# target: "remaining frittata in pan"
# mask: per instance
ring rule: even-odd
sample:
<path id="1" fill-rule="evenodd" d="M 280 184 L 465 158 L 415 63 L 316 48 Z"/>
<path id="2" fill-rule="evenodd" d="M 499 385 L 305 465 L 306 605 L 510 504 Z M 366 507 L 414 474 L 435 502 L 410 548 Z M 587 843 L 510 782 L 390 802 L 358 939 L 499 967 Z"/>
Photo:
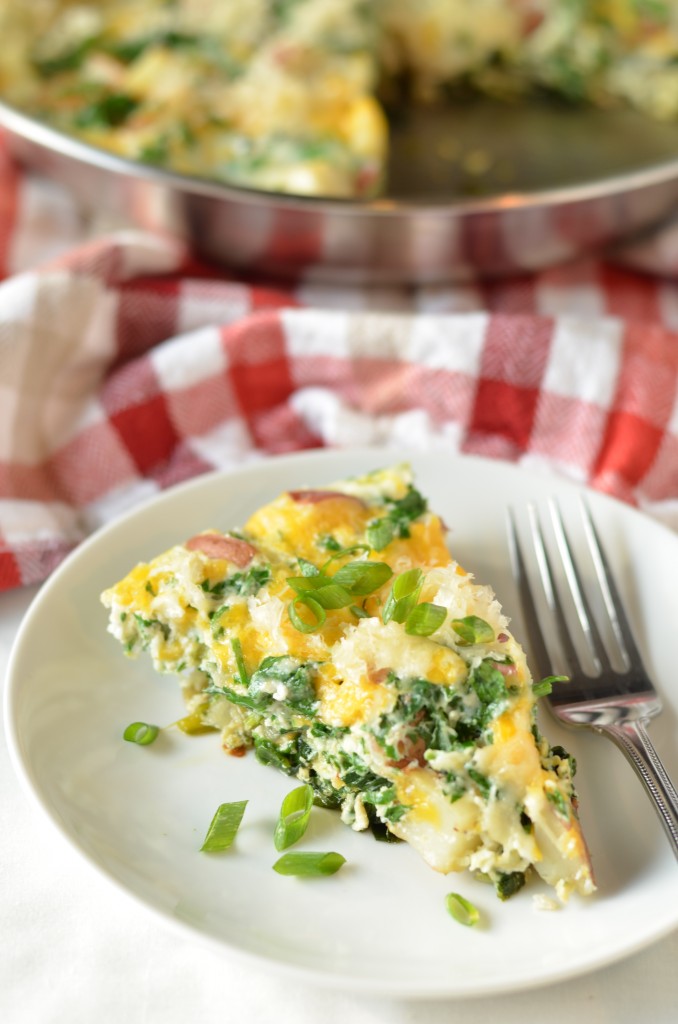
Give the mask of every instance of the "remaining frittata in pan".
<path id="1" fill-rule="evenodd" d="M 147 649 L 157 670 L 179 675 L 188 705 L 188 728 L 212 727 L 220 732 L 224 749 L 238 755 L 253 747 L 256 758 L 310 784 L 321 804 L 339 809 L 343 821 L 358 830 L 371 827 L 408 841 L 438 872 L 472 870 L 490 878 L 503 899 L 522 886 L 531 867 L 565 899 L 573 891 L 587 895 L 595 886 L 576 811 L 573 761 L 561 747 L 551 747 L 536 727 L 535 712 L 538 695 L 548 684 L 533 684 L 524 656 L 491 589 L 478 583 L 449 556 L 443 525 L 414 486 L 408 468 L 401 466 L 337 483 L 324 490 L 291 490 L 255 513 L 240 531 L 207 530 L 136 568 L 103 594 L 112 632 L 132 657 Z"/>
<path id="2" fill-rule="evenodd" d="M 575 100 L 607 105 L 621 101 L 662 119 L 678 116 L 678 4 L 664 0 L 231 0 L 219 3 L 203 0 L 101 0 L 97 3 L 49 0 L 26 4 L 0 0 L 0 95 L 59 128 L 123 156 L 193 174 L 260 189 L 307 195 L 363 197 L 378 193 L 383 179 L 389 137 L 381 98 L 394 95 L 390 85 L 406 81 L 416 97 L 432 99 L 450 84 L 465 83 L 494 95 L 513 96 L 537 87 Z"/>

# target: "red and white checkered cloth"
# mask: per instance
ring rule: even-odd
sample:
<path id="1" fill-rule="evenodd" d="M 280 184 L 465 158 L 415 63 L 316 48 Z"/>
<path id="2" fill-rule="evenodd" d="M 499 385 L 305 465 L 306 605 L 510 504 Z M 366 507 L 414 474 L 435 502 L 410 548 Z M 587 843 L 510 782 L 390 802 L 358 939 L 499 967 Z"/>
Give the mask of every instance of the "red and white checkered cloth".
<path id="1" fill-rule="evenodd" d="M 678 285 L 670 278 L 589 261 L 507 281 L 409 289 L 371 289 L 251 284 L 196 261 L 181 244 L 128 229 L 103 234 L 57 186 L 36 180 L 10 163 L 0 141 L 0 397 L 0 589 L 42 580 L 88 532 L 157 491 L 199 473 L 260 456 L 311 447 L 379 443 L 485 455 L 555 471 L 639 505 L 678 529 Z M 678 267 L 678 231 L 671 226 L 650 246 L 627 255 L 643 266 Z"/>

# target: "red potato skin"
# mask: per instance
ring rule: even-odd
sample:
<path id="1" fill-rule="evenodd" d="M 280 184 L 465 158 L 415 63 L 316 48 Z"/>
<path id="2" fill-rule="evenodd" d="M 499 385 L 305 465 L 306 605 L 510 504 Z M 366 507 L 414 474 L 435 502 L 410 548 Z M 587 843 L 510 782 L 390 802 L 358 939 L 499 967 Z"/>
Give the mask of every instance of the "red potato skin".
<path id="1" fill-rule="evenodd" d="M 304 489 L 306 490 L 297 490 L 288 492 L 290 498 L 295 502 L 299 504 L 316 504 L 326 500 L 337 499 L 341 499 L 351 501 L 365 508 L 365 504 L 360 498 L 340 492 L 325 490 Z"/>
<path id="2" fill-rule="evenodd" d="M 213 559 L 224 559 L 234 564 L 240 568 L 245 568 L 252 560 L 257 553 L 257 549 L 247 542 L 237 538 L 215 534 L 199 534 L 186 541 L 185 546 L 188 550 L 199 551 Z"/>

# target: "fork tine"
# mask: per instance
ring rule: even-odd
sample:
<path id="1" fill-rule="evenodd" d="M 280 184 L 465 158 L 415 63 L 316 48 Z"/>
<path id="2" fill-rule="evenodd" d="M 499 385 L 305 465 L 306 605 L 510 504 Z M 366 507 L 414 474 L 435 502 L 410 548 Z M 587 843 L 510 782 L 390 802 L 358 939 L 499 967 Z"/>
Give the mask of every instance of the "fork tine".
<path id="1" fill-rule="evenodd" d="M 582 678 L 587 676 L 572 638 L 558 589 L 555 584 L 553 570 L 550 558 L 547 551 L 541 526 L 535 506 L 531 503 L 528 507 L 528 514 L 539 571 L 545 591 L 548 605 L 552 614 L 556 618 L 559 637 L 566 658 L 572 673 Z"/>
<path id="2" fill-rule="evenodd" d="M 582 498 L 581 509 L 587 540 L 603 595 L 607 612 L 619 645 L 625 657 L 626 667 L 630 668 L 632 663 L 640 664 L 642 660 L 613 574 L 588 506 Z"/>
<path id="3" fill-rule="evenodd" d="M 510 557 L 523 611 L 524 625 L 528 635 L 532 654 L 541 676 L 551 675 L 553 668 L 553 659 L 540 624 L 536 603 L 517 529 L 513 511 L 510 507 L 507 511 L 508 536 Z M 572 643 L 566 624 L 558 595 L 553 584 L 553 577 L 545 547 L 543 536 L 534 505 L 530 504 L 528 508 L 531 535 L 539 569 L 539 573 L 544 589 L 549 610 L 556 620 L 564 655 L 571 669 L 583 674 L 577 653 Z"/>
<path id="4" fill-rule="evenodd" d="M 571 545 L 565 529 L 560 509 L 555 500 L 551 498 L 549 506 L 556 542 L 575 607 L 576 613 L 589 649 L 596 663 L 597 672 L 609 670 L 612 666 L 586 594 L 581 575 L 574 558 Z"/>
<path id="5" fill-rule="evenodd" d="M 507 528 L 509 552 L 515 581 L 518 588 L 523 613 L 524 625 L 529 637 L 531 650 L 540 675 L 545 676 L 550 672 L 550 659 L 543 634 L 540 628 L 533 593 L 528 578 L 526 565 L 518 536 L 513 510 L 510 506 L 507 510 Z"/>

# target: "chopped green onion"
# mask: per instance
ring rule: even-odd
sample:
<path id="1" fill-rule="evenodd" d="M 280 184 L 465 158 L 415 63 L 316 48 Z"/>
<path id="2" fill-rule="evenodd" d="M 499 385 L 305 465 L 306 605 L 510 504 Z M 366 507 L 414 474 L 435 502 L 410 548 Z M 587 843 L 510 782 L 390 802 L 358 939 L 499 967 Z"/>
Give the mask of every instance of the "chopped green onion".
<path id="1" fill-rule="evenodd" d="M 369 554 L 370 549 L 369 545 L 359 544 L 344 548 L 339 547 L 338 542 L 336 548 L 327 546 L 328 550 L 332 550 L 334 552 L 330 558 L 325 563 L 320 571 L 325 572 L 326 570 L 332 562 L 346 556 L 359 552 Z"/>
<path id="2" fill-rule="evenodd" d="M 239 680 L 244 687 L 248 687 L 249 683 L 249 679 L 244 660 L 241 644 L 238 638 L 232 638 L 230 642 L 235 657 Z"/>
<path id="3" fill-rule="evenodd" d="M 293 625 L 299 632 L 306 633 L 310 633 L 315 631 L 322 627 L 326 620 L 326 612 L 320 603 L 314 598 L 307 594 L 296 596 L 296 598 L 288 604 L 288 611 L 289 617 Z M 315 617 L 315 621 L 309 622 L 302 619 L 297 610 L 297 605 L 304 605 Z"/>
<path id="4" fill-rule="evenodd" d="M 142 722 L 135 722 L 126 727 L 123 733 L 123 739 L 138 745 L 149 745 L 154 742 L 159 732 L 158 726 Z"/>
<path id="5" fill-rule="evenodd" d="M 320 575 L 320 570 L 314 564 L 307 560 L 300 557 L 297 561 L 303 577 L 314 577 Z"/>
<path id="6" fill-rule="evenodd" d="M 533 684 L 532 691 L 535 697 L 540 697 L 549 695 L 552 691 L 553 687 L 553 683 L 560 682 L 565 682 L 569 681 L 568 676 L 548 676 Z"/>
<path id="7" fill-rule="evenodd" d="M 338 570 L 331 578 L 333 583 L 346 588 L 355 596 L 367 596 L 379 588 L 392 577 L 393 571 L 389 565 L 383 562 L 364 560 L 357 560 L 347 564 Z"/>
<path id="8" fill-rule="evenodd" d="M 458 893 L 449 893 L 446 897 L 446 907 L 449 914 L 458 922 L 466 926 L 473 926 L 477 924 L 480 918 L 480 914 L 477 908 L 473 904 Z"/>
<path id="9" fill-rule="evenodd" d="M 313 804 L 314 796 L 312 788 L 307 785 L 303 785 L 291 791 L 284 799 L 281 806 L 279 818 L 274 833 L 274 842 L 276 850 L 281 851 L 296 843 L 305 833 Z"/>
<path id="10" fill-rule="evenodd" d="M 242 801 L 220 804 L 212 820 L 200 850 L 206 852 L 217 852 L 225 850 L 230 847 L 238 831 L 248 800 Z"/>
<path id="11" fill-rule="evenodd" d="M 351 605 L 349 610 L 351 611 L 353 615 L 360 619 L 369 617 L 369 614 L 362 608 L 356 605 Z"/>
<path id="12" fill-rule="evenodd" d="M 352 596 L 345 588 L 332 584 L 330 577 L 324 586 L 316 588 L 305 588 L 302 583 L 312 582 L 317 578 L 310 580 L 304 580 L 301 584 L 295 579 L 289 581 L 292 588 L 304 599 L 309 596 L 321 606 L 326 609 L 336 609 L 346 607 L 352 603 Z"/>
<path id="13" fill-rule="evenodd" d="M 408 635 L 429 636 L 435 632 L 444 622 L 448 611 L 441 606 L 425 602 L 416 606 L 408 616 L 405 625 L 405 631 Z"/>
<path id="14" fill-rule="evenodd" d="M 381 551 L 392 541 L 395 534 L 395 527 L 393 522 L 386 516 L 368 523 L 366 534 L 367 539 L 372 549 L 376 551 Z"/>
<path id="15" fill-rule="evenodd" d="M 394 581 L 382 615 L 383 622 L 387 623 L 392 619 L 397 622 L 404 622 L 417 603 L 423 580 L 423 574 L 421 569 L 415 568 L 401 573 Z"/>
<path id="16" fill-rule="evenodd" d="M 464 645 L 472 645 L 482 643 L 491 643 L 495 638 L 495 634 L 493 628 L 483 619 L 473 615 L 458 619 L 454 619 L 451 624 L 454 630 L 460 638 L 460 642 Z"/>
<path id="17" fill-rule="evenodd" d="M 176 721 L 175 725 L 183 732 L 190 735 L 194 735 L 214 731 L 215 727 L 205 723 L 203 719 L 202 711 L 200 708 L 195 711 L 187 715 Z"/>
<path id="18" fill-rule="evenodd" d="M 285 854 L 276 861 L 272 868 L 280 874 L 301 877 L 315 877 L 332 875 L 338 871 L 345 862 L 345 857 L 335 852 L 320 853 L 310 852 L 293 852 Z"/>

